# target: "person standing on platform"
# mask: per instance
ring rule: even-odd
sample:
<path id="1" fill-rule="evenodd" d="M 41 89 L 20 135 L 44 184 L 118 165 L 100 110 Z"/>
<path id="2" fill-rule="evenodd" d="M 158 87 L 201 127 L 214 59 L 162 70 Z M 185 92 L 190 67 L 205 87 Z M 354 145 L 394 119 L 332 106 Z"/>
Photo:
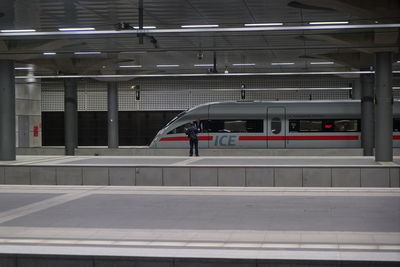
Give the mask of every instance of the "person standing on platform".
<path id="1" fill-rule="evenodd" d="M 189 155 L 192 156 L 193 156 L 193 148 L 194 146 L 196 156 L 199 156 L 198 147 L 198 137 L 197 135 L 200 131 L 199 124 L 195 121 L 194 120 L 190 127 L 185 130 L 185 132 L 189 139 L 190 148 Z"/>

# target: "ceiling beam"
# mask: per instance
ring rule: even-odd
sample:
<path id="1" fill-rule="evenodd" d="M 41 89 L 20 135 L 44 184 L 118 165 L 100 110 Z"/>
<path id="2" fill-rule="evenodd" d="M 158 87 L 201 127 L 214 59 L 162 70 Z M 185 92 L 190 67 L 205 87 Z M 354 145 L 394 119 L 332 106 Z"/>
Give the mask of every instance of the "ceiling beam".
<path id="1" fill-rule="evenodd" d="M 33 37 L 52 36 L 56 37 L 63 36 L 73 36 L 80 35 L 78 36 L 113 35 L 145 34 L 158 34 L 179 33 L 183 34 L 188 33 L 212 33 L 235 32 L 257 32 L 280 31 L 310 31 L 317 30 L 321 31 L 342 30 L 380 29 L 400 28 L 400 23 L 396 23 L 394 24 L 380 24 L 338 25 L 314 25 L 292 26 L 259 27 L 213 28 L 189 28 L 169 29 L 165 29 L 121 30 L 86 31 L 54 32 L 1 32 L 0 37 Z"/>
<path id="2" fill-rule="evenodd" d="M 195 73 L 179 74 L 143 74 L 111 75 L 50 75 L 28 76 L 17 76 L 14 78 L 19 79 L 35 78 L 40 79 L 65 79 L 88 78 L 116 78 L 114 79 L 123 78 L 150 78 L 169 77 L 173 77 L 177 78 L 182 77 L 234 77 L 257 76 L 282 76 L 305 75 L 334 75 L 373 74 L 375 71 L 321 71 L 319 72 L 282 72 L 254 73 L 203 73 L 199 74 Z M 393 74 L 400 74 L 400 71 L 393 71 Z"/>

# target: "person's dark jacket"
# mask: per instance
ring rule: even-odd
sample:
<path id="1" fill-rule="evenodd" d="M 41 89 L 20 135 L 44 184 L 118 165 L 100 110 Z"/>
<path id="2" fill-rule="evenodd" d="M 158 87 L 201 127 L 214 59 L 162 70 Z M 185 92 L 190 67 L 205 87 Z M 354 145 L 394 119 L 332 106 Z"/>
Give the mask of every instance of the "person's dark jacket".
<path id="1" fill-rule="evenodd" d="M 193 140 L 197 140 L 197 134 L 199 133 L 199 129 L 194 125 L 193 124 L 190 128 L 186 129 L 185 134 L 186 132 L 186 134 L 189 138 L 189 139 Z"/>

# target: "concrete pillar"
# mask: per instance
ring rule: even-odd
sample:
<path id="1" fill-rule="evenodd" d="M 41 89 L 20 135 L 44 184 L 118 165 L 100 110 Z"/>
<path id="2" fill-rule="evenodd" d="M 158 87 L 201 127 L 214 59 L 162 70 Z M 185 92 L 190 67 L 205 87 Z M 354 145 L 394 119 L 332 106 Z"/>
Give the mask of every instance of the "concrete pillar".
<path id="1" fill-rule="evenodd" d="M 77 101 L 78 97 L 77 96 L 77 80 L 73 79 L 64 79 L 64 91 L 65 93 L 64 98 L 65 102 L 64 113 L 64 124 L 65 130 L 64 128 L 65 138 L 65 155 L 75 155 L 75 149 L 78 144 L 78 120 Z"/>
<path id="2" fill-rule="evenodd" d="M 362 139 L 361 137 L 363 152 L 363 156 L 373 156 L 374 142 L 374 76 L 371 74 L 364 74 L 366 75 L 361 75 L 360 79 L 362 91 L 361 106 L 361 133 Z"/>
<path id="3" fill-rule="evenodd" d="M 111 148 L 118 148 L 119 144 L 119 140 L 118 117 L 118 83 L 116 82 L 109 82 L 107 83 L 108 91 L 108 118 L 107 122 L 108 126 L 108 147 Z"/>
<path id="4" fill-rule="evenodd" d="M 375 94 L 376 98 L 375 115 L 375 161 L 380 161 L 389 162 L 393 160 L 393 142 L 392 138 L 393 134 L 393 112 L 392 105 L 393 107 L 392 84 L 392 52 L 377 52 L 375 55 Z"/>
<path id="5" fill-rule="evenodd" d="M 361 83 L 360 79 L 355 80 L 352 84 L 352 99 L 356 100 L 360 100 L 361 98 L 361 93 L 362 95 L 361 91 L 362 91 Z"/>
<path id="6" fill-rule="evenodd" d="M 0 160 L 7 161 L 12 160 L 16 160 L 16 130 L 15 95 L 15 85 L 14 62 L 10 60 L 0 60 Z"/>

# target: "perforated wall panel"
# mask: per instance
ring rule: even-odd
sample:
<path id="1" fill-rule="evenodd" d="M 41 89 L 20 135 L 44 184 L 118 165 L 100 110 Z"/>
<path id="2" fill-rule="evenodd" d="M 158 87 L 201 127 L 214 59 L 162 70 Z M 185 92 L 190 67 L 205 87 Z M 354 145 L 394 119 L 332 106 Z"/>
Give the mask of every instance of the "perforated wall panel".
<path id="1" fill-rule="evenodd" d="M 292 78 L 288 77 L 276 78 L 238 78 L 234 77 L 227 79 L 145 79 L 136 79 L 132 81 L 119 83 L 119 111 L 182 110 L 201 104 L 209 102 L 237 100 L 241 100 L 241 88 L 243 84 L 246 90 L 245 100 L 339 100 L 350 99 L 349 90 L 296 90 L 296 89 L 319 88 L 351 88 L 352 79 L 348 79 L 318 76 L 320 77 Z M 107 83 L 90 80 L 83 80 L 78 83 L 78 111 L 107 111 Z M 44 80 L 42 86 L 42 111 L 64 111 L 64 99 L 63 84 L 62 80 L 48 81 Z M 136 100 L 135 92 L 132 88 L 133 85 L 140 85 L 140 99 Z M 400 79 L 396 78 L 393 81 L 393 86 L 400 86 Z M 394 90 L 394 98 L 400 98 L 400 90 Z M 295 88 L 292 90 L 273 90 L 283 88 Z"/>
<path id="2" fill-rule="evenodd" d="M 47 82 L 42 80 L 42 86 L 41 101 L 42 111 L 64 111 L 64 92 L 63 83 L 61 82 Z"/>

